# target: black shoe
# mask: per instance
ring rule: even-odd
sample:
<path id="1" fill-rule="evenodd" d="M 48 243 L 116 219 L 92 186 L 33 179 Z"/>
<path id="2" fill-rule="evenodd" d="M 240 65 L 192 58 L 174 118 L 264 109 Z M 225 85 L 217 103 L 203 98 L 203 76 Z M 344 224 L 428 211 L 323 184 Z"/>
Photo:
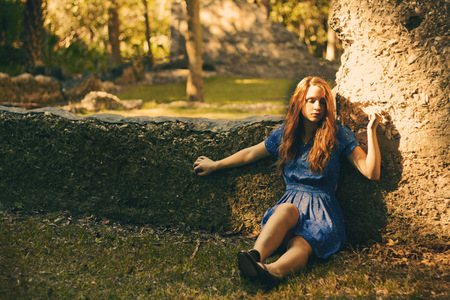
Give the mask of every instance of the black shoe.
<path id="1" fill-rule="evenodd" d="M 255 265 L 257 265 L 257 262 L 249 252 L 242 250 L 238 252 L 238 263 L 239 271 L 240 269 L 242 275 L 250 277 L 256 277 L 258 274 Z"/>
<path id="2" fill-rule="evenodd" d="M 258 279 L 261 282 L 266 285 L 270 285 L 272 286 L 277 285 L 281 282 L 281 278 L 274 275 L 269 272 L 264 264 L 260 265 L 255 259 L 251 252 L 252 251 L 240 251 L 238 254 L 238 265 L 240 270 L 243 275 L 249 277 Z M 260 254 L 255 250 L 258 255 Z"/>
<path id="3" fill-rule="evenodd" d="M 246 256 L 250 256 L 255 262 L 259 262 L 261 261 L 261 257 L 259 252 L 258 251 L 253 249 L 254 250 L 244 251 L 243 250 L 238 253 L 238 264 L 241 271 L 244 275 L 251 277 L 256 277 L 257 274 L 253 266 L 255 265 L 248 259 L 250 258 Z"/>
<path id="4" fill-rule="evenodd" d="M 258 274 L 257 278 L 264 284 L 270 286 L 276 286 L 280 284 L 282 280 L 283 279 L 270 273 L 267 269 L 266 265 L 264 264 L 261 265 L 257 264 L 258 266 L 257 270 Z"/>

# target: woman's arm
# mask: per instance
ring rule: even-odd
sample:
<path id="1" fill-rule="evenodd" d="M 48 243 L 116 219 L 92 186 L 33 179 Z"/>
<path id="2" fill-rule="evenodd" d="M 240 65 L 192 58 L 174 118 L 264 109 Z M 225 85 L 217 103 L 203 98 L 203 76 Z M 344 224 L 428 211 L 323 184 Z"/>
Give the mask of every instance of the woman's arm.
<path id="1" fill-rule="evenodd" d="M 381 120 L 381 116 L 377 113 L 374 113 L 369 115 L 369 123 L 367 126 L 368 148 L 367 155 L 361 147 L 356 147 L 351 153 L 347 155 L 348 160 L 367 178 L 373 180 L 377 180 L 380 178 L 381 160 L 381 155 L 377 139 L 376 129 Z"/>
<path id="2" fill-rule="evenodd" d="M 194 170 L 197 175 L 205 175 L 209 174 L 214 171 L 221 169 L 242 166 L 266 157 L 270 155 L 265 146 L 264 141 L 256 145 L 242 150 L 230 156 L 218 161 L 214 161 L 206 157 L 201 156 L 195 161 L 194 166 Z"/>

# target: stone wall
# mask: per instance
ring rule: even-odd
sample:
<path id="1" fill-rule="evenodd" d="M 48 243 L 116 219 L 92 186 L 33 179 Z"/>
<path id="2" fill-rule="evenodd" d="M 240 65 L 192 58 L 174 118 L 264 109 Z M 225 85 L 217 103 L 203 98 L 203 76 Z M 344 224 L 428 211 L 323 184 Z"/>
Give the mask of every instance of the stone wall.
<path id="1" fill-rule="evenodd" d="M 214 230 L 226 230 L 238 229 L 257 232 L 264 211 L 279 200 L 285 188 L 282 178 L 275 172 L 274 159 L 269 158 L 248 166 L 221 171 L 206 177 L 200 177 L 194 174 L 192 165 L 198 156 L 206 155 L 214 159 L 220 159 L 246 147 L 260 142 L 283 120 L 279 116 L 261 116 L 238 120 L 219 120 L 160 117 L 156 118 L 140 117 L 125 118 L 118 115 L 101 114 L 88 117 L 77 116 L 60 109 L 50 108 L 27 111 L 21 109 L 0 107 L 0 208 L 22 207 L 26 209 L 49 211 L 67 210 L 74 214 L 92 214 L 125 222 L 148 223 Z M 348 236 L 351 242 L 363 242 L 373 239 L 379 240 L 386 225 L 386 211 L 382 193 L 391 189 L 392 183 L 387 177 L 379 182 L 372 182 L 357 174 L 354 168 L 344 164 L 344 171 L 340 185 L 341 204 L 345 213 Z M 366 199 L 357 198 L 359 194 L 366 195 Z"/>
<path id="2" fill-rule="evenodd" d="M 268 20 L 265 11 L 255 4 L 251 4 L 244 0 L 235 1 L 229 0 L 208 0 L 201 2 L 200 15 L 203 33 L 203 57 L 205 65 L 215 70 L 218 74 L 229 74 L 254 77 L 285 78 L 302 78 L 309 75 L 321 76 L 334 81 L 338 66 L 328 61 L 320 61 L 316 58 L 309 55 L 305 46 L 290 32 L 281 24 Z M 187 27 L 180 0 L 175 0 L 172 5 L 171 20 L 171 61 L 184 60 L 186 56 L 184 33 Z"/>
<path id="3" fill-rule="evenodd" d="M 200 177 L 194 174 L 192 165 L 198 156 L 207 155 L 214 159 L 229 155 L 240 149 L 263 140 L 280 121 L 280 117 L 255 117 L 237 121 L 200 119 L 135 117 L 127 119 L 117 115 L 102 114 L 83 118 L 60 109 L 50 108 L 27 111 L 17 108 L 0 107 L 0 203 L 3 208 L 19 207 L 48 211 L 67 210 L 75 214 L 92 214 L 125 222 L 158 224 L 217 230 L 229 230 L 235 228 L 253 230 L 257 229 L 264 210 L 277 201 L 285 188 L 281 178 L 274 173 L 273 160 L 267 159 L 249 167 L 219 172 L 207 177 Z"/>
<path id="4" fill-rule="evenodd" d="M 450 107 L 449 96 L 450 92 L 449 77 L 450 61 L 449 2 L 442 0 L 416 0 L 412 1 L 374 0 L 368 1 L 336 0 L 330 23 L 339 34 L 344 46 L 341 66 L 337 75 L 337 86 L 335 90 L 341 110 L 340 115 L 341 121 L 356 131 L 363 131 L 357 124 L 362 124 L 361 112 L 375 106 L 385 111 L 387 123 L 380 128 L 380 133 L 386 141 L 384 145 L 386 150 L 382 152 L 384 168 L 397 164 L 401 174 L 392 174 L 385 169 L 381 175 L 392 180 L 393 188 L 382 191 L 387 211 L 387 234 L 393 238 L 423 240 L 448 240 L 450 233 L 450 179 L 449 164 L 450 160 L 449 143 Z"/>

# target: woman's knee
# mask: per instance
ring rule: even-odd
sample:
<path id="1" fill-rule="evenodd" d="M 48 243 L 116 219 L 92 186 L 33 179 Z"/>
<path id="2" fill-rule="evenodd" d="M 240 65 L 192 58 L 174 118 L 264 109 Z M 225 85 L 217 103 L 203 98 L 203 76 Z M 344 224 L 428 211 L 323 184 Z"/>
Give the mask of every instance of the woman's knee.
<path id="1" fill-rule="evenodd" d="M 274 213 L 284 218 L 288 221 L 294 225 L 297 223 L 299 216 L 298 208 L 294 205 L 290 203 L 284 203 L 279 205 L 276 209 Z"/>

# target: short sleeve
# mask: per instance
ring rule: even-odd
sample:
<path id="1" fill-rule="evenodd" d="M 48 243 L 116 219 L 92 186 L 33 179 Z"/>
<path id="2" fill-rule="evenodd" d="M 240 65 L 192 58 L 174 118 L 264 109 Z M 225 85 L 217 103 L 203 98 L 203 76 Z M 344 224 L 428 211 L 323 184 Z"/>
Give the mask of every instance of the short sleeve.
<path id="1" fill-rule="evenodd" d="M 349 129 L 345 126 L 339 125 L 339 129 L 337 138 L 339 146 L 340 154 L 341 157 L 345 156 L 349 154 L 358 146 L 360 146 L 360 144 L 356 138 L 355 134 Z"/>
<path id="2" fill-rule="evenodd" d="M 264 142 L 266 148 L 268 152 L 277 157 L 278 155 L 278 150 L 282 142 L 282 138 L 284 131 L 285 124 L 284 123 L 274 130 L 272 132 L 265 140 Z"/>

